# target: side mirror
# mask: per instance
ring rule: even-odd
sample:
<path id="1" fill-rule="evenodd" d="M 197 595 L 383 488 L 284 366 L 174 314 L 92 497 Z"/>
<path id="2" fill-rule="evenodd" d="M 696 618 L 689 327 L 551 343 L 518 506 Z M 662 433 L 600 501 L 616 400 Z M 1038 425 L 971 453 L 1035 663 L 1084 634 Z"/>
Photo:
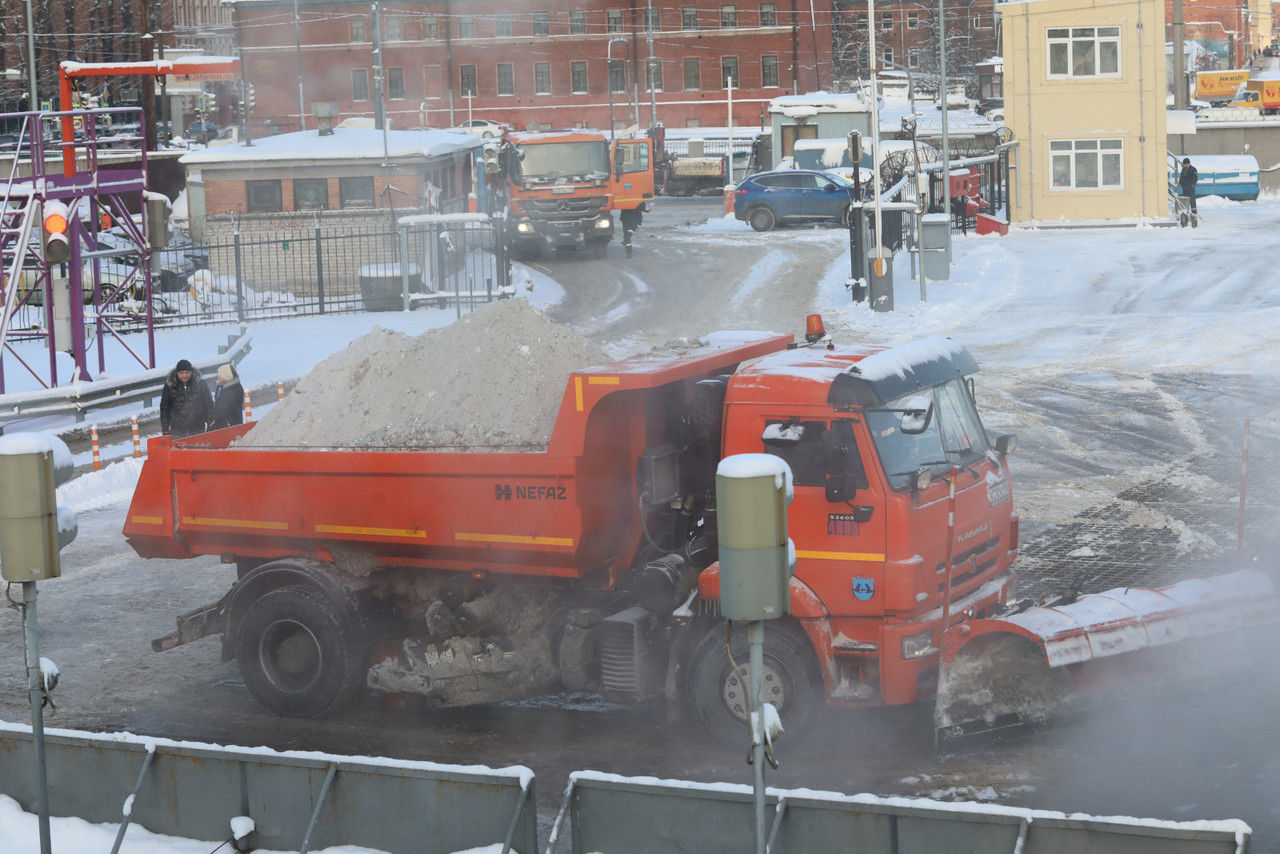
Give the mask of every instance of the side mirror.
<path id="1" fill-rule="evenodd" d="M 1012 434 L 1002 434 L 995 439 L 994 447 L 998 455 L 1002 458 L 1006 457 L 1013 451 L 1015 444 L 1015 436 Z"/>
<path id="2" fill-rule="evenodd" d="M 918 435 L 924 433 L 930 425 L 934 411 L 934 404 L 932 398 L 924 395 L 918 395 L 909 399 L 902 411 L 900 422 L 900 429 L 904 435 Z"/>
<path id="3" fill-rule="evenodd" d="M 858 489 L 868 487 L 868 481 L 859 456 L 851 422 L 838 419 L 823 434 L 823 460 L 826 477 L 825 484 L 826 499 L 830 502 L 847 502 L 852 500 Z"/>
<path id="4" fill-rule="evenodd" d="M 831 193 L 838 191 L 840 188 L 834 184 L 829 183 L 824 186 L 824 191 Z"/>
<path id="5" fill-rule="evenodd" d="M 616 148 L 614 154 L 614 163 L 613 167 L 616 179 L 622 176 L 625 164 L 625 156 L 623 150 L 620 148 Z"/>

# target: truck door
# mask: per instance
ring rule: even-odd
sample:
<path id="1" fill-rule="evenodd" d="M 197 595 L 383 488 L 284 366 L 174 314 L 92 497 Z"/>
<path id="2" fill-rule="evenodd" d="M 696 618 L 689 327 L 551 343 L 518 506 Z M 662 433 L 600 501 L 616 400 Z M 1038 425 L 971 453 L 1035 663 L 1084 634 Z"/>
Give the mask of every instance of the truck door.
<path id="1" fill-rule="evenodd" d="M 633 209 L 654 198 L 654 173 L 652 151 L 652 141 L 648 139 L 627 139 L 614 142 L 612 153 L 612 172 L 610 182 L 610 189 L 613 199 L 613 209 L 620 210 Z"/>

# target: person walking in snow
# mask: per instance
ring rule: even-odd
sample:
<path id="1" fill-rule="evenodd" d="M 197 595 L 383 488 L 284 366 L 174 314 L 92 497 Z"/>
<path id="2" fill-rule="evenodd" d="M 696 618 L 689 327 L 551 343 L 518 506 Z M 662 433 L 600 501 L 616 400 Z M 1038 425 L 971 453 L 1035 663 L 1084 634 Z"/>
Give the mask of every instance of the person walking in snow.
<path id="1" fill-rule="evenodd" d="M 1196 194 L 1196 187 L 1198 180 L 1198 172 L 1188 159 L 1184 157 L 1180 173 L 1178 178 L 1178 182 L 1182 195 L 1188 199 L 1191 221 L 1194 227 L 1197 215 Z"/>
<path id="2" fill-rule="evenodd" d="M 625 209 L 620 212 L 620 223 L 623 230 L 623 244 L 627 257 L 632 256 L 632 235 L 641 226 L 645 205 L 643 203 L 632 209 Z"/>
<path id="3" fill-rule="evenodd" d="M 208 428 L 212 430 L 242 424 L 244 411 L 242 402 L 244 394 L 242 385 L 233 365 L 229 363 L 221 366 L 217 373 L 217 381 L 213 394 L 213 406 Z"/>
<path id="4" fill-rule="evenodd" d="M 213 408 L 213 400 L 208 388 L 189 360 L 181 359 L 169 374 L 163 387 L 160 404 L 161 432 L 177 439 L 204 432 Z"/>

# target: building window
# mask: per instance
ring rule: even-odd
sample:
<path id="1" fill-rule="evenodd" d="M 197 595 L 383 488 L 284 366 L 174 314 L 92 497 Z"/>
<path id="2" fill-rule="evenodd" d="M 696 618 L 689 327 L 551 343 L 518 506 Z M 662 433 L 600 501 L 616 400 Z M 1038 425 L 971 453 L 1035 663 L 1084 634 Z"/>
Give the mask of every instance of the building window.
<path id="1" fill-rule="evenodd" d="M 513 64 L 497 64 L 497 95 L 514 95 L 514 85 Z"/>
<path id="2" fill-rule="evenodd" d="M 385 41 L 403 41 L 403 19 L 399 17 L 388 17 L 384 19 L 385 29 Z"/>
<path id="3" fill-rule="evenodd" d="M 579 10 L 569 12 L 569 33 L 575 35 L 586 34 L 586 15 L 585 11 Z"/>
<path id="4" fill-rule="evenodd" d="M 908 29 L 916 29 L 919 25 L 919 13 L 915 12 L 907 12 L 907 25 Z"/>
<path id="5" fill-rule="evenodd" d="M 405 90 L 403 68 L 387 68 L 387 95 L 389 99 L 396 100 L 403 100 L 405 97 Z"/>
<path id="6" fill-rule="evenodd" d="M 894 50 L 890 47 L 888 47 L 883 50 L 882 55 L 884 62 L 889 63 L 894 63 Z"/>
<path id="7" fill-rule="evenodd" d="M 374 207 L 373 177 L 358 177 L 356 178 L 339 178 L 340 202 L 341 208 L 370 208 Z"/>
<path id="8" fill-rule="evenodd" d="M 1075 28 L 1052 28 L 1048 30 L 1049 77 L 1090 77 L 1119 75 L 1119 27 L 1079 27 Z"/>
<path id="9" fill-rule="evenodd" d="M 615 93 L 627 91 L 625 75 L 625 68 L 622 60 L 612 60 L 608 62 L 609 70 L 609 81 L 610 91 Z"/>
<path id="10" fill-rule="evenodd" d="M 732 85 L 741 89 L 741 79 L 739 74 L 738 57 L 722 57 L 721 63 L 722 69 L 722 88 L 727 88 Z"/>
<path id="11" fill-rule="evenodd" d="M 647 31 L 660 31 L 660 9 L 656 6 L 647 6 L 645 14 Z"/>
<path id="12" fill-rule="evenodd" d="M 510 37 L 512 34 L 512 24 L 510 15 L 503 14 L 498 16 L 495 21 L 495 37 Z"/>
<path id="13" fill-rule="evenodd" d="M 762 84 L 763 87 L 779 87 L 778 64 L 778 60 L 777 56 L 765 56 L 761 58 Z"/>
<path id="14" fill-rule="evenodd" d="M 260 212 L 278 212 L 282 210 L 282 188 L 280 180 L 258 180 L 246 182 L 246 211 L 251 213 Z"/>
<path id="15" fill-rule="evenodd" d="M 462 65 L 460 68 L 460 84 L 461 94 L 465 97 L 469 95 L 473 97 L 478 94 L 477 83 L 476 66 L 472 65 Z"/>
<path id="16" fill-rule="evenodd" d="M 584 61 L 573 61 L 571 64 L 571 91 L 574 93 L 584 93 L 588 92 L 588 84 L 587 63 Z"/>
<path id="17" fill-rule="evenodd" d="M 462 39 L 468 39 L 475 38 L 475 21 L 473 16 L 460 16 L 458 19 L 458 37 Z"/>
<path id="18" fill-rule="evenodd" d="M 535 11 L 533 14 L 533 34 L 536 36 L 546 36 L 550 34 L 550 25 L 549 12 L 545 11 Z"/>
<path id="19" fill-rule="evenodd" d="M 293 184 L 293 209 L 298 210 L 328 210 L 328 182 L 324 179 L 294 179 Z"/>
<path id="20" fill-rule="evenodd" d="M 774 3 L 762 3 L 760 7 L 760 23 L 761 27 L 773 27 L 777 26 L 776 6 Z"/>
<path id="21" fill-rule="evenodd" d="M 606 11 L 607 33 L 619 33 L 623 32 L 623 19 L 622 10 L 618 9 L 611 9 Z"/>
<path id="22" fill-rule="evenodd" d="M 971 23 L 973 29 L 986 29 L 991 28 L 985 23 L 985 19 L 980 15 L 974 14 Z"/>
<path id="23" fill-rule="evenodd" d="M 366 20 L 362 17 L 354 17 L 350 19 L 350 41 L 353 43 L 362 43 L 367 40 L 366 31 Z"/>
<path id="24" fill-rule="evenodd" d="M 652 62 L 647 62 L 647 72 L 649 76 L 649 86 L 651 91 L 663 91 L 663 80 L 661 60 L 654 58 Z"/>
<path id="25" fill-rule="evenodd" d="M 551 94 L 551 75 L 549 63 L 535 63 L 534 69 L 535 73 L 535 94 Z"/>
<path id="26" fill-rule="evenodd" d="M 354 69 L 352 72 L 352 101 L 364 101 L 369 100 L 369 91 L 368 72 L 364 69 Z"/>
<path id="27" fill-rule="evenodd" d="M 682 7 L 682 30 L 698 30 L 698 11 L 696 7 Z"/>
<path id="28" fill-rule="evenodd" d="M 880 27 L 882 31 L 887 31 L 893 29 L 893 15 L 889 12 L 881 13 L 881 23 Z"/>
<path id="29" fill-rule="evenodd" d="M 908 51 L 908 67 L 912 69 L 918 69 L 920 64 L 920 55 L 919 50 L 912 50 Z"/>
<path id="30" fill-rule="evenodd" d="M 1123 185 L 1123 145 L 1120 139 L 1092 139 L 1088 140 L 1051 140 L 1050 145 L 1052 187 L 1062 189 L 1121 189 Z"/>
<path id="31" fill-rule="evenodd" d="M 424 18 L 424 39 L 439 39 L 439 34 L 438 19 L 434 16 L 428 16 Z"/>
<path id="32" fill-rule="evenodd" d="M 684 86 L 685 90 L 696 90 L 700 89 L 700 60 L 696 58 L 686 58 L 684 61 Z"/>
<path id="33" fill-rule="evenodd" d="M 728 29 L 737 27 L 737 13 L 736 6 L 730 5 L 725 5 L 721 7 L 721 28 Z"/>

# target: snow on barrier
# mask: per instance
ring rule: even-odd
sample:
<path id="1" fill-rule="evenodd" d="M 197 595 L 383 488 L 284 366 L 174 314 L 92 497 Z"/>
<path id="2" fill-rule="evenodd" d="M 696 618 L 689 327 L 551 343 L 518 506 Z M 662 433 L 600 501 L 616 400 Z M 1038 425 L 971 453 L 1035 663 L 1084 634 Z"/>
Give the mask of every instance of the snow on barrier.
<path id="1" fill-rule="evenodd" d="M 1247 851 L 1252 831 L 1240 820 L 1178 822 L 1122 817 L 1100 817 L 1002 806 L 769 788 L 769 852 L 853 851 L 879 853 L 969 851 L 1047 854 L 1242 854 Z M 574 853 L 627 854 L 657 851 L 696 854 L 734 854 L 754 850 L 753 792 L 751 786 L 736 784 L 702 784 L 642 777 L 626 777 L 589 771 L 572 773 L 547 849 L 552 852 L 566 816 L 571 818 Z"/>
<path id="2" fill-rule="evenodd" d="M 510 852 L 538 852 L 532 771 L 521 766 L 498 769 L 390 759 L 224 746 L 142 737 L 124 733 L 106 735 L 67 730 L 45 729 L 51 815 L 77 817 L 93 823 L 137 823 L 157 834 L 216 842 L 227 839 L 234 822 L 253 827 L 255 847 L 276 850 L 314 850 L 346 844 L 386 851 L 443 854 L 482 847 L 496 854 Z M 31 727 L 0 722 L 0 794 L 14 798 L 26 811 L 35 811 L 37 778 Z"/>

